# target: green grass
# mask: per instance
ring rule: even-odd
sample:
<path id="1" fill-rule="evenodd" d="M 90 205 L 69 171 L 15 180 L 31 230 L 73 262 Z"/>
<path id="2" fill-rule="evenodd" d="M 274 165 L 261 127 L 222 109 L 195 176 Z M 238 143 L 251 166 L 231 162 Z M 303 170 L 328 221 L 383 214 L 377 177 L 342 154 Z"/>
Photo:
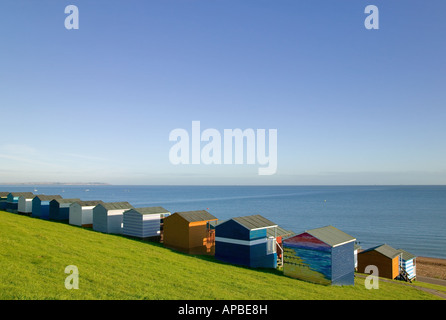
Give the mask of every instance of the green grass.
<path id="1" fill-rule="evenodd" d="M 42 220 L 0 211 L 0 299 L 163 299 L 172 300 L 227 299 L 240 300 L 249 299 L 262 300 L 295 299 L 299 300 L 312 299 L 369 299 L 373 300 L 410 299 L 422 300 L 429 299 L 438 299 L 436 296 L 396 282 L 392 283 L 380 282 L 379 290 L 367 290 L 364 285 L 364 279 L 356 277 L 354 286 L 325 286 L 313 284 L 283 276 L 280 270 L 258 270 L 235 266 L 218 262 L 213 257 L 185 255 L 165 248 L 160 244 L 140 241 L 117 235 L 109 235 L 61 223 Z M 64 283 L 67 276 L 64 272 L 67 265 L 76 265 L 79 271 L 79 290 L 66 290 Z"/>

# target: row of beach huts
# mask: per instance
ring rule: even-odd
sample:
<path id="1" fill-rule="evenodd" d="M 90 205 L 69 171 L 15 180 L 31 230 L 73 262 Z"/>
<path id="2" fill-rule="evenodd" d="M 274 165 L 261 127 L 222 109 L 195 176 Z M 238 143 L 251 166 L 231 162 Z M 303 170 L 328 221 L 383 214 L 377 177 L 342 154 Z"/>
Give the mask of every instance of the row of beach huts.
<path id="1" fill-rule="evenodd" d="M 315 283 L 331 285 L 354 285 L 355 272 L 368 273 L 368 266 L 376 266 L 379 277 L 403 280 L 411 282 L 416 279 L 416 256 L 402 249 L 395 249 L 386 244 L 362 250 L 357 243 L 357 239 L 332 226 L 326 226 L 298 233 L 286 230 L 261 215 L 252 215 L 233 218 L 221 221 L 206 210 L 179 212 L 172 213 L 162 207 L 150 207 L 136 208 L 127 202 L 84 201 L 80 199 L 65 199 L 58 195 L 36 195 L 31 192 L 0 192 L 0 210 L 16 213 L 46 220 L 65 221 L 72 225 L 88 228 L 104 233 L 117 234 L 145 240 L 162 242 L 165 247 L 191 254 L 213 255 L 218 261 L 255 268 L 275 268 L 282 267 L 284 275 Z"/>

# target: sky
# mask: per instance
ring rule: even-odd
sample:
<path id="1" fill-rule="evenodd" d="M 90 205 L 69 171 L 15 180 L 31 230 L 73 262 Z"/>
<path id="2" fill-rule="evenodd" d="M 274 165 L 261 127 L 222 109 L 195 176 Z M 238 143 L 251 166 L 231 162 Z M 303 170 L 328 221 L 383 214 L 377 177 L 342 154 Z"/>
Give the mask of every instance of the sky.
<path id="1" fill-rule="evenodd" d="M 0 183 L 45 182 L 101 182 L 115 184 L 228 184 L 307 185 L 446 184 L 446 44 L 445 1 L 349 0 L 92 0 L 1 0 L 0 5 L 0 100 L 2 138 L 0 142 Z M 273 175 L 258 175 L 259 164 L 173 164 L 168 154 L 176 142 L 168 140 L 170 133 L 180 127 L 191 135 L 193 121 L 199 121 L 201 130 L 212 128 L 223 135 L 224 129 L 277 129 L 277 169 Z M 367 29 L 363 23 L 368 16 L 364 11 L 369 4 L 379 8 L 379 29 Z M 67 29 L 65 7 L 72 4 L 78 8 L 79 29 Z"/>

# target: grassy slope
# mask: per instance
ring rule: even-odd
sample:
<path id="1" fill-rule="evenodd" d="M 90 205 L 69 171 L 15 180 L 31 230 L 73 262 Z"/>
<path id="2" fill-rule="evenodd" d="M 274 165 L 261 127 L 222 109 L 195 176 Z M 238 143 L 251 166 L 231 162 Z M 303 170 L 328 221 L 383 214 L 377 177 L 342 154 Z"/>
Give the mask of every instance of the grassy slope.
<path id="1" fill-rule="evenodd" d="M 110 235 L 61 223 L 41 220 L 0 211 L 0 299 L 183 299 L 187 300 L 206 299 L 336 299 L 438 299 L 434 296 L 398 283 L 390 283 L 380 282 L 380 290 L 367 290 L 364 286 L 364 279 L 356 278 L 355 286 L 340 287 L 336 286 L 322 286 L 286 277 L 276 270 L 256 270 L 224 264 L 216 261 L 213 257 L 191 256 L 164 248 L 159 244 L 143 242 L 116 235 Z M 63 284 L 67 276 L 64 272 L 66 265 L 76 265 L 79 270 L 79 290 L 67 290 Z"/>

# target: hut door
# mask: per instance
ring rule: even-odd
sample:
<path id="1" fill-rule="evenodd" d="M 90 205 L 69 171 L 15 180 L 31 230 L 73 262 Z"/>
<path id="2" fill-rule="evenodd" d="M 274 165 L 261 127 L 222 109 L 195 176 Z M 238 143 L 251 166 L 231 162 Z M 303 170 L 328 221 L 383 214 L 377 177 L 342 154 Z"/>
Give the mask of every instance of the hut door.
<path id="1" fill-rule="evenodd" d="M 271 254 L 276 253 L 276 239 L 273 237 L 269 237 L 267 240 L 267 254 Z"/>

